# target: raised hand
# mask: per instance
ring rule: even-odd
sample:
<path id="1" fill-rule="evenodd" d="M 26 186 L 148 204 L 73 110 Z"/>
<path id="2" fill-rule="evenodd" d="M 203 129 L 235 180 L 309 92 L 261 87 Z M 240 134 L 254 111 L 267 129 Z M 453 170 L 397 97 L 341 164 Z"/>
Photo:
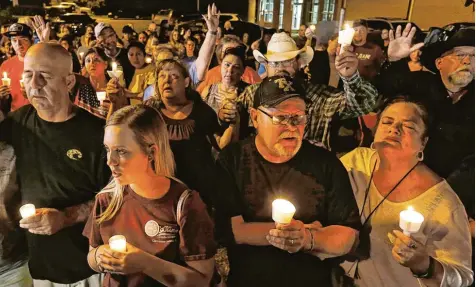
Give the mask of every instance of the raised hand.
<path id="1" fill-rule="evenodd" d="M 347 45 L 343 47 L 343 51 L 341 52 L 342 47 L 338 48 L 335 60 L 335 63 L 336 69 L 340 75 L 341 76 L 345 78 L 349 78 L 353 76 L 357 71 L 358 65 L 358 60 L 356 55 L 353 51 L 353 47 Z"/>
<path id="2" fill-rule="evenodd" d="M 208 5 L 208 11 L 207 16 L 203 16 L 203 18 L 206 22 L 208 30 L 208 31 L 215 32 L 216 32 L 219 26 L 219 23 L 220 11 L 217 11 L 217 8 L 215 4 L 212 4 L 212 6 Z"/>
<path id="3" fill-rule="evenodd" d="M 50 34 L 51 30 L 49 23 L 45 23 L 45 22 L 42 16 L 37 15 L 33 17 L 33 21 L 30 19 L 27 20 L 27 24 L 35 30 L 37 35 L 39 38 L 40 42 L 48 42 L 50 38 Z"/>
<path id="4" fill-rule="evenodd" d="M 423 47 L 424 43 L 419 43 L 412 46 L 412 40 L 416 32 L 416 27 L 412 28 L 410 23 L 408 23 L 402 33 L 402 28 L 399 24 L 395 32 L 392 30 L 389 31 L 389 40 L 390 40 L 388 48 L 388 57 L 390 61 L 397 61 L 404 58 L 408 57 L 412 52 L 419 49 Z"/>

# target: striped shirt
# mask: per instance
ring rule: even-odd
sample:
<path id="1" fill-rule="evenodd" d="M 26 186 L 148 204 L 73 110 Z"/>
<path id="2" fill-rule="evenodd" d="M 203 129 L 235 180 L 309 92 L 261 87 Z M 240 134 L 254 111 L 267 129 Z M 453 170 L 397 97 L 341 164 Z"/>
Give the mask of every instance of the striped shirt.
<path id="1" fill-rule="evenodd" d="M 306 125 L 304 137 L 315 144 L 331 150 L 330 143 L 330 128 L 333 117 L 337 115 L 342 119 L 356 118 L 374 111 L 379 95 L 377 89 L 370 83 L 362 79 L 357 71 L 350 79 L 342 78 L 344 85 L 344 92 L 333 87 L 319 84 L 315 85 L 311 83 L 305 82 L 304 87 L 309 102 L 307 106 L 308 121 Z M 247 87 L 243 93 L 238 97 L 237 102 L 242 105 L 246 109 L 252 108 L 253 104 L 254 95 L 260 84 L 255 84 Z"/>

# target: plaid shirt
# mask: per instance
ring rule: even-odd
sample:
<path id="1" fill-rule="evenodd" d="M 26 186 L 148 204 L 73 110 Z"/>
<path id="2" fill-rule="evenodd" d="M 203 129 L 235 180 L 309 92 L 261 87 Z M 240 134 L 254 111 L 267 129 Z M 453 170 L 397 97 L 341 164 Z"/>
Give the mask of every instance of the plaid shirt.
<path id="1" fill-rule="evenodd" d="M 344 92 L 333 87 L 325 85 L 315 85 L 305 82 L 305 89 L 309 102 L 307 106 L 308 120 L 306 125 L 304 137 L 315 144 L 322 146 L 329 150 L 331 120 L 336 115 L 343 119 L 355 118 L 369 113 L 373 111 L 376 105 L 378 98 L 378 91 L 372 84 L 362 79 L 358 72 L 348 79 L 342 78 L 344 85 Z M 241 104 L 247 110 L 253 106 L 254 95 L 260 84 L 255 84 L 247 87 L 243 93 L 238 97 L 237 102 Z"/>

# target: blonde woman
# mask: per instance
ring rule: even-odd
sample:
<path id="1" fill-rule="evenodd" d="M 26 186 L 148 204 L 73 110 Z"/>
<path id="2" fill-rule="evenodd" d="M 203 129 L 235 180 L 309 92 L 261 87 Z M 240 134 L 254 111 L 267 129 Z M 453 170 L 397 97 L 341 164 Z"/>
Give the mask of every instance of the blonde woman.
<path id="1" fill-rule="evenodd" d="M 112 115 L 106 124 L 104 142 L 107 153 L 107 162 L 114 178 L 108 186 L 96 196 L 95 206 L 83 234 L 89 238 L 90 248 L 88 263 L 93 270 L 106 273 L 103 286 L 183 286 L 192 284 L 196 286 L 209 286 L 214 273 L 214 258 L 216 247 L 213 236 L 213 225 L 203 202 L 195 191 L 189 191 L 185 185 L 173 179 L 175 165 L 167 134 L 167 129 L 164 121 L 158 111 L 151 107 L 141 104 L 123 108 Z M 113 236 L 119 234 L 125 236 L 127 243 L 126 252 L 112 251 L 107 242 Z"/>

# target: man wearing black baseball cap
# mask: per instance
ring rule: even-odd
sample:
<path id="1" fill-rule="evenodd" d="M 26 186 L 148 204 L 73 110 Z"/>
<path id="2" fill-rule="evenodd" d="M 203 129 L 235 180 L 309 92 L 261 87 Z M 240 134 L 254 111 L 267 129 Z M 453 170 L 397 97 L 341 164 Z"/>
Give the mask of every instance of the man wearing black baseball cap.
<path id="1" fill-rule="evenodd" d="M 23 65 L 24 58 L 28 50 L 33 44 L 33 31 L 27 24 L 15 23 L 9 27 L 7 32 L 3 35 L 9 37 L 16 55 L 13 57 L 5 61 L 0 67 L 0 74 L 3 78 L 5 74 L 10 80 L 10 85 L 4 85 L 0 86 L 0 97 L 4 98 L 11 94 L 11 111 L 15 110 L 29 103 L 22 90 L 20 82 L 22 78 L 24 63 Z"/>
<path id="2" fill-rule="evenodd" d="M 335 155 L 323 148 L 315 146 L 303 139 L 307 117 L 304 91 L 288 76 L 274 76 L 265 79 L 257 89 L 250 112 L 257 135 L 240 142 L 229 145 L 220 154 L 218 160 L 219 166 L 217 178 L 225 184 L 216 198 L 216 220 L 218 237 L 223 239 L 228 250 L 230 269 L 228 280 L 229 286 L 331 286 L 331 265 L 317 257 L 319 252 L 339 256 L 348 253 L 353 245 L 360 226 L 357 207 L 345 169 Z M 296 206 L 295 218 L 288 224 L 273 223 L 272 215 L 272 201 L 279 198 L 286 199 Z"/>
<path id="3" fill-rule="evenodd" d="M 426 104 L 434 118 L 434 125 L 429 131 L 430 140 L 425 150 L 425 163 L 434 171 L 445 178 L 460 165 L 461 161 L 469 155 L 474 154 L 475 140 L 475 113 L 474 107 L 475 103 L 474 79 L 475 71 L 474 63 L 475 51 L 475 33 L 474 28 L 465 28 L 441 36 L 439 41 L 428 45 L 422 49 L 421 59 L 423 64 L 435 73 L 421 72 L 411 72 L 406 73 L 396 72 L 396 67 L 393 63 L 409 56 L 411 52 L 422 47 L 423 43 L 412 46 L 411 43 L 416 31 L 409 23 L 402 32 L 402 27 L 397 28 L 396 33 L 390 30 L 390 43 L 388 49 L 388 63 L 385 63 L 378 84 L 379 92 L 388 97 L 404 94 L 415 98 Z"/>

